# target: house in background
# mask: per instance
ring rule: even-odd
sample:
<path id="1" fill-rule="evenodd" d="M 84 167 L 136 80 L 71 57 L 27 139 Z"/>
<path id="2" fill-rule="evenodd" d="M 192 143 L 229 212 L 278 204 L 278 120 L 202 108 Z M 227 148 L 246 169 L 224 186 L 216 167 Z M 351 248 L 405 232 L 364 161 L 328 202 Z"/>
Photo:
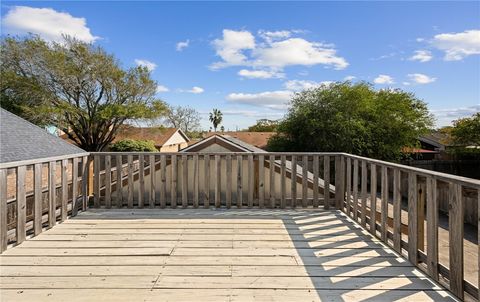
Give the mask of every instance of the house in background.
<path id="1" fill-rule="evenodd" d="M 256 147 L 261 149 L 266 150 L 267 145 L 269 140 L 276 132 L 250 132 L 239 131 L 235 132 L 221 132 L 223 133 L 215 132 L 207 132 L 203 138 L 208 138 L 215 135 L 227 136 L 241 141 L 245 143 Z"/>
<path id="2" fill-rule="evenodd" d="M 228 153 L 256 153 L 251 162 L 247 161 L 247 156 L 238 156 L 232 155 L 228 162 L 226 157 L 221 157 L 219 165 L 221 175 L 225 176 L 230 174 L 231 180 L 233 187 L 238 187 L 246 197 L 249 189 L 247 182 L 253 176 L 254 194 L 254 198 L 258 199 L 261 191 L 260 188 L 265 191 L 265 200 L 270 200 L 272 192 L 276 196 L 280 196 L 283 194 L 281 190 L 282 168 L 282 162 L 280 156 L 273 157 L 272 161 L 269 153 L 236 137 L 225 134 L 216 133 L 204 139 L 181 150 L 182 153 L 213 153 L 217 152 Z M 311 160 L 307 162 L 302 162 L 302 157 L 296 158 L 296 163 L 293 163 L 290 157 L 285 158 L 285 175 L 287 183 L 296 183 L 296 195 L 293 195 L 293 190 L 291 185 L 283 192 L 289 206 L 292 201 L 292 196 L 299 197 L 302 193 L 302 187 L 303 177 L 306 176 L 306 181 L 308 185 L 306 192 L 308 200 L 313 198 L 314 176 L 312 172 L 313 164 Z M 210 163 L 205 163 L 204 159 L 200 156 L 198 165 L 199 169 L 199 175 L 214 175 L 215 169 L 214 158 L 209 159 Z M 318 181 L 318 190 L 320 198 L 324 199 L 325 184 L 323 179 L 319 176 Z M 329 185 L 330 196 L 332 201 L 334 196 L 334 186 Z M 226 188 L 226 177 L 221 177 L 221 188 Z M 200 187 L 204 186 L 206 178 L 200 178 Z M 214 184 L 210 183 L 210 189 L 213 197 Z M 310 166 L 304 174 L 302 169 L 306 165 Z M 194 169 L 193 163 L 189 162 L 188 169 Z M 263 160 L 258 159 L 262 153 L 265 153 Z M 227 194 L 223 190 L 221 193 L 222 198 Z M 253 175 L 248 174 L 253 169 Z M 194 182 L 190 177 L 188 182 Z M 237 185 L 239 179 L 242 183 Z M 263 169 L 263 176 L 260 174 Z M 260 169 L 263 161 L 263 167 Z"/>
<path id="3" fill-rule="evenodd" d="M 187 136 L 181 129 L 175 128 L 151 127 L 135 127 L 127 125 L 120 127 L 113 142 L 116 142 L 124 139 L 141 140 L 150 140 L 154 142 L 156 149 L 160 152 L 176 152 L 188 146 L 190 140 Z"/>

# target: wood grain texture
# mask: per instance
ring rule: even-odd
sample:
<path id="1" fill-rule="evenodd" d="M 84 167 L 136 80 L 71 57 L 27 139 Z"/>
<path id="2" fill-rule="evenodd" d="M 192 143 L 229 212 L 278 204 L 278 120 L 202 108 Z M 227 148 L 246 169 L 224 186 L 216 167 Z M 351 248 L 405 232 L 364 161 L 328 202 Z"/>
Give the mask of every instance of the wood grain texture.
<path id="1" fill-rule="evenodd" d="M 49 163 L 49 176 L 48 180 L 49 184 L 49 190 L 48 197 L 49 195 L 48 204 L 49 204 L 48 209 L 48 224 L 49 228 L 53 227 L 56 223 L 56 168 L 56 163 L 57 162 L 53 161 Z"/>
<path id="2" fill-rule="evenodd" d="M 368 173 L 367 168 L 367 163 L 364 161 L 362 161 L 361 166 L 361 225 L 365 227 L 366 226 L 366 222 L 367 202 L 367 177 Z"/>
<path id="3" fill-rule="evenodd" d="M 370 164 L 370 168 L 371 172 L 370 177 L 370 229 L 369 227 L 370 233 L 371 233 L 376 236 L 376 216 L 377 210 L 376 212 L 377 196 L 377 168 L 375 164 Z"/>
<path id="4" fill-rule="evenodd" d="M 408 238 L 408 255 L 409 261 L 415 265 L 418 263 L 417 242 L 417 197 L 418 199 L 417 190 L 417 175 L 413 173 L 409 173 L 408 176 Z"/>
<path id="5" fill-rule="evenodd" d="M 110 209 L 112 204 L 111 193 L 112 180 L 111 175 L 111 156 L 106 154 L 105 159 L 105 207 Z"/>
<path id="6" fill-rule="evenodd" d="M 123 186 L 123 176 L 122 172 L 123 168 L 123 156 L 121 155 L 116 155 L 116 200 L 117 208 L 122 208 L 123 206 L 124 199 Z"/>
<path id="7" fill-rule="evenodd" d="M 450 285 L 450 289 L 455 295 L 461 299 L 464 299 L 464 289 L 463 285 L 464 273 L 464 254 L 463 250 L 464 228 L 463 218 L 464 216 L 464 208 L 462 194 L 462 185 L 450 183 L 449 188 L 449 251 Z"/>
<path id="8" fill-rule="evenodd" d="M 8 242 L 7 233 L 7 169 L 0 169 L 0 254 L 7 249 Z"/>
<path id="9" fill-rule="evenodd" d="M 155 301 L 336 301 L 340 295 L 342 301 L 374 300 L 453 301 L 451 295 L 366 232 L 347 237 L 338 235 L 339 228 L 359 227 L 339 212 L 318 210 L 262 210 L 257 212 L 250 210 L 213 211 L 208 209 L 137 209 L 133 211 L 128 209 L 97 210 L 93 209 L 66 221 L 54 229 L 74 229 L 82 225 L 83 236 L 94 236 L 96 231 L 107 229 L 120 231 L 135 228 L 157 231 L 157 235 L 148 237 L 137 235 L 130 240 L 124 235 L 116 240 L 98 238 L 94 240 L 78 237 L 71 240 L 50 240 L 49 232 L 42 233 L 35 239 L 8 250 L 0 256 L 0 269 L 1 299 L 8 301 L 94 301 L 98 300 L 125 301 L 142 300 Z M 179 233 L 176 240 L 156 240 L 155 236 L 173 228 L 186 233 Z M 214 234 L 221 230 L 229 230 L 231 235 L 187 235 L 207 228 Z M 324 236 L 310 236 L 310 229 L 322 229 Z M 221 240 L 213 240 L 208 236 L 222 236 Z M 144 216 L 140 222 L 137 217 L 141 212 Z M 276 235 L 262 234 L 274 230 Z"/>
<path id="10" fill-rule="evenodd" d="M 393 171 L 393 238 L 394 248 L 397 252 L 401 253 L 402 248 L 401 247 L 401 204 L 402 200 L 401 191 L 401 171 L 395 168 Z"/>
<path id="11" fill-rule="evenodd" d="M 65 159 L 61 161 L 61 220 L 62 222 L 67 219 L 68 209 L 67 210 L 68 200 L 68 173 L 67 171 L 68 161 L 69 160 Z"/>
<path id="12" fill-rule="evenodd" d="M 26 190 L 25 186 L 26 180 L 26 166 L 18 166 L 16 174 L 17 177 L 16 196 L 16 243 L 19 244 L 26 240 Z"/>
<path id="13" fill-rule="evenodd" d="M 438 253 L 438 248 L 439 244 L 438 239 L 438 219 L 439 213 L 438 213 L 437 188 L 437 183 L 436 179 L 432 178 L 427 178 L 427 186 L 426 190 L 427 198 L 427 209 L 426 207 L 427 215 L 427 264 L 428 272 L 429 276 L 435 280 L 439 280 L 438 261 L 439 254 Z"/>
<path id="14" fill-rule="evenodd" d="M 330 207 L 330 158 L 327 154 L 324 158 L 323 173 L 324 171 L 324 209 L 329 209 Z"/>
<path id="15" fill-rule="evenodd" d="M 40 162 L 34 165 L 34 210 L 34 236 L 39 235 L 42 231 L 42 214 L 43 209 L 42 198 L 42 174 L 43 166 Z"/>

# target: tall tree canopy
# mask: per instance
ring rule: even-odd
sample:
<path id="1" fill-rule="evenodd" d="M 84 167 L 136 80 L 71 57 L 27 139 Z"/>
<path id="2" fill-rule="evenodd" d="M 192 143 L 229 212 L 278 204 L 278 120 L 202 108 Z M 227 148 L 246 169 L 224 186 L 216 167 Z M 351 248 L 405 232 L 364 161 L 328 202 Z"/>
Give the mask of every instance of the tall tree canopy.
<path id="1" fill-rule="evenodd" d="M 175 107 L 169 106 L 165 117 L 165 121 L 167 125 L 172 126 L 176 128 L 180 128 L 183 131 L 189 135 L 191 133 L 199 130 L 201 117 L 199 112 L 193 108 L 187 106 L 185 107 L 179 106 Z"/>
<path id="2" fill-rule="evenodd" d="M 278 134 L 270 139 L 268 146 L 269 151 L 315 151 L 346 152 L 381 159 L 397 159 L 401 156 L 403 147 L 412 147 L 417 144 L 419 135 L 425 133 L 433 124 L 433 120 L 425 103 L 418 99 L 413 94 L 398 90 L 374 90 L 371 84 L 365 83 L 352 84 L 348 82 L 327 85 L 297 93 L 292 99 L 288 112 L 277 128 Z"/>
<path id="3" fill-rule="evenodd" d="M 278 125 L 278 121 L 276 120 L 263 119 L 259 119 L 255 125 L 248 127 L 248 131 L 253 132 L 275 132 Z"/>
<path id="4" fill-rule="evenodd" d="M 478 112 L 469 117 L 463 118 L 453 121 L 453 127 L 449 130 L 454 144 L 464 146 L 472 145 L 476 146 L 480 146 L 480 112 Z"/>
<path id="5" fill-rule="evenodd" d="M 143 67 L 123 69 L 114 56 L 105 52 L 101 47 L 79 41 L 73 38 L 67 37 L 61 43 L 45 41 L 36 36 L 30 36 L 26 38 L 8 37 L 2 39 L 0 60 L 1 76 L 0 102 L 1 106 L 39 125 L 53 125 L 64 131 L 78 146 L 88 151 L 100 151 L 112 141 L 119 126 L 127 121 L 159 117 L 166 111 L 166 105 L 155 97 L 157 83 L 151 79 L 149 71 Z"/>

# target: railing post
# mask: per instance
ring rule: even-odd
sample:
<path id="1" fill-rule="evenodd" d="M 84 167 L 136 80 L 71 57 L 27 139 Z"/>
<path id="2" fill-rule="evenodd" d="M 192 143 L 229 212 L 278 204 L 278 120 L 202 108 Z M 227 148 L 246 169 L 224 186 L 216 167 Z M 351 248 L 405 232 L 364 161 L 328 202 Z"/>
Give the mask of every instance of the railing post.
<path id="1" fill-rule="evenodd" d="M 338 155 L 340 156 L 336 156 L 335 163 L 335 193 L 336 209 L 338 210 L 342 210 L 345 197 L 345 161 L 342 155 Z"/>
<path id="2" fill-rule="evenodd" d="M 464 231 L 464 205 L 462 195 L 462 185 L 454 183 L 450 183 L 449 188 L 449 248 L 450 290 L 458 297 L 463 300 L 464 296 L 464 288 L 463 284 L 464 276 L 464 251 L 463 247 Z"/>
<path id="3" fill-rule="evenodd" d="M 423 178 L 419 181 L 417 191 L 418 191 L 417 208 L 417 221 L 418 219 L 417 226 L 417 246 L 418 250 L 422 250 L 423 251 L 425 250 L 424 237 L 424 229 L 425 213 L 426 185 L 424 180 Z"/>

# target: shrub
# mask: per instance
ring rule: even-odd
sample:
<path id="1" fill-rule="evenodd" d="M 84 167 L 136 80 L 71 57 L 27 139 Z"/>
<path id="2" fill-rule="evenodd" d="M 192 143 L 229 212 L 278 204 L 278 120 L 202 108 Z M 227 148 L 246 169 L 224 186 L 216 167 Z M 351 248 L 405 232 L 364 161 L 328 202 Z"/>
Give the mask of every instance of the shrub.
<path id="1" fill-rule="evenodd" d="M 157 150 L 153 141 L 149 140 L 141 140 L 123 139 L 112 144 L 110 147 L 111 150 L 117 152 L 153 152 L 157 151 Z"/>

